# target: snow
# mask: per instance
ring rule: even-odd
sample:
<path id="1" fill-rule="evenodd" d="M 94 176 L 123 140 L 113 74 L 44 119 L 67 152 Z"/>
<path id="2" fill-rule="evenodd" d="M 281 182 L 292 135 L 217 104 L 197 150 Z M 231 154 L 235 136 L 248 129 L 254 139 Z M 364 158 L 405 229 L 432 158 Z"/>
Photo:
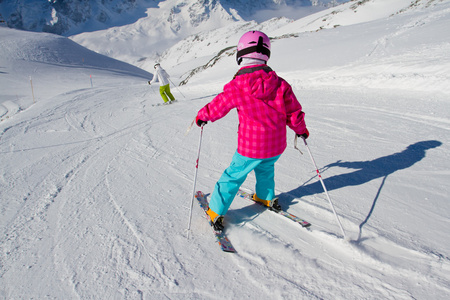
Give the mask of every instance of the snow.
<path id="1" fill-rule="evenodd" d="M 448 299 L 450 292 L 449 195 L 450 159 L 449 55 L 450 1 L 423 1 L 392 15 L 387 1 L 373 0 L 386 15 L 366 21 L 312 32 L 277 26 L 271 36 L 292 35 L 274 41 L 270 66 L 291 84 L 305 111 L 311 137 L 307 140 L 348 238 L 343 238 L 305 147 L 299 144 L 304 156 L 293 148 L 293 133 L 289 133 L 288 147 L 276 165 L 276 187 L 282 207 L 314 224 L 308 230 L 239 198 L 235 199 L 226 218 L 226 232 L 238 253 L 231 254 L 220 251 L 200 208 L 194 202 L 190 239 L 186 237 L 200 131 L 196 126 L 185 135 L 197 111 L 212 99 L 237 71 L 234 56 L 222 55 L 215 65 L 193 75 L 185 86 L 171 86 L 178 103 L 167 106 L 152 107 L 161 101 L 157 87 L 146 84 L 153 75 L 138 68 L 88 50 L 64 37 L 0 28 L 0 229 L 0 298 L 11 299 L 51 298 L 66 299 L 213 299 L 217 298 L 252 299 Z M 237 114 L 232 112 L 222 120 L 207 124 L 204 129 L 196 189 L 209 194 L 236 150 Z M 196 49 L 193 41 L 190 51 L 198 54 L 178 61 L 173 48 L 162 62 L 175 84 L 182 81 L 191 70 L 206 63 L 214 54 L 203 41 Z M 233 45 L 241 32 L 227 35 L 223 46 Z M 252 189 L 256 180 L 251 174 L 242 187 Z M 214 34 L 204 33 L 205 37 L 214 41 Z"/>
<path id="2" fill-rule="evenodd" d="M 209 42 L 217 47 L 217 40 L 224 35 L 236 34 L 236 25 L 241 22 L 248 23 L 247 27 L 254 27 L 255 21 L 266 25 L 261 27 L 275 29 L 293 20 L 317 11 L 324 10 L 326 6 L 335 5 L 349 0 L 330 1 L 326 0 L 316 1 L 315 5 L 309 0 L 286 1 L 274 0 L 244 1 L 229 0 L 213 1 L 205 1 L 168 0 L 164 1 L 157 1 L 157 5 L 153 2 L 141 2 L 138 11 L 145 11 L 146 16 L 135 22 L 132 16 L 128 25 L 111 27 L 105 30 L 95 31 L 87 26 L 85 32 L 71 36 L 70 38 L 80 44 L 99 53 L 133 64 L 151 72 L 154 64 L 167 50 L 184 39 L 191 39 L 198 35 L 214 33 L 216 37 Z M 272 21 L 282 18 L 285 22 Z M 197 54 L 203 53 L 198 49 Z"/>

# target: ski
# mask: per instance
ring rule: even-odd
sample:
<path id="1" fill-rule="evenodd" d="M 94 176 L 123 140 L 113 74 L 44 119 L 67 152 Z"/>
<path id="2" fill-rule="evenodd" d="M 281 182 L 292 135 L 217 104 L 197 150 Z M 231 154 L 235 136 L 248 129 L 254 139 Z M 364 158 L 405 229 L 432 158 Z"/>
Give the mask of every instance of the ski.
<path id="1" fill-rule="evenodd" d="M 308 227 L 312 224 L 294 215 L 283 210 L 278 210 L 270 209 L 261 203 L 257 202 L 253 200 L 253 193 L 247 192 L 241 189 L 240 188 L 237 194 L 237 195 L 241 197 L 251 201 L 263 207 L 268 208 L 268 210 L 278 214 L 287 218 L 299 224 L 303 227 L 307 228 Z"/>
<path id="2" fill-rule="evenodd" d="M 165 106 L 173 104 L 176 102 L 179 102 L 176 100 L 167 102 L 152 104 L 153 107 L 160 106 Z"/>
<path id="3" fill-rule="evenodd" d="M 165 102 L 161 103 L 152 104 L 153 107 L 162 106 L 166 106 L 172 104 L 170 102 L 164 103 Z"/>
<path id="4" fill-rule="evenodd" d="M 232 252 L 232 253 L 236 252 L 230 241 L 226 235 L 223 231 L 216 231 L 212 225 L 208 215 L 206 213 L 207 209 L 208 211 L 209 206 L 204 193 L 200 191 L 196 191 L 195 197 L 203 210 L 206 216 L 216 238 L 223 252 Z"/>

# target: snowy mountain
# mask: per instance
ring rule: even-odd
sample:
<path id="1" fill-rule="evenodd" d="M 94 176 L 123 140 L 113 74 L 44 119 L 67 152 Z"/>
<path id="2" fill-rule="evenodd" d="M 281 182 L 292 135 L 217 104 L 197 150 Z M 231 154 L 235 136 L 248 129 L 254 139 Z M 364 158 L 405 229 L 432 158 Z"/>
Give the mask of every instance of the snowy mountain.
<path id="1" fill-rule="evenodd" d="M 180 24 L 177 20 L 180 12 L 187 9 L 189 13 L 189 22 L 195 26 L 214 16 L 216 10 L 223 10 L 227 17 L 239 19 L 247 17 L 254 19 L 271 16 L 282 8 L 284 14 L 292 13 L 292 8 L 308 6 L 323 7 L 337 4 L 349 0 L 260 0 L 256 1 L 222 0 L 207 1 L 203 0 L 190 1 L 182 0 L 169 0 L 165 1 L 157 0 L 63 0 L 50 1 L 18 0 L 8 1 L 2 0 L 0 8 L 0 12 L 9 27 L 33 31 L 41 31 L 59 34 L 70 35 L 82 32 L 104 29 L 114 26 L 120 26 L 133 23 L 147 15 L 151 18 L 170 23 L 172 28 L 178 32 Z M 147 11 L 151 8 L 158 8 L 158 6 L 169 8 L 165 13 L 154 9 L 155 15 Z M 164 14 L 164 19 L 157 18 Z"/>
<path id="2" fill-rule="evenodd" d="M 163 52 L 185 38 L 191 37 L 196 34 L 235 25 L 241 22 L 263 22 L 278 16 L 286 21 L 286 16 L 296 19 L 301 17 L 325 9 L 325 3 L 336 5 L 336 1 L 319 2 L 315 1 L 287 1 L 283 0 L 243 1 L 232 0 L 212 1 L 195 1 L 169 0 L 158 3 L 158 7 L 151 7 L 146 10 L 147 17 L 142 18 L 125 26 L 115 27 L 100 31 L 82 33 L 71 37 L 77 42 L 95 51 L 130 63 L 149 70 L 153 68 L 147 68 L 146 64 L 153 64 Z M 269 21 L 276 29 L 279 25 Z"/>
<path id="3" fill-rule="evenodd" d="M 233 25 L 239 21 L 253 21 L 262 22 L 275 17 L 297 19 L 330 6 L 334 6 L 349 0 L 260 0 L 256 1 L 222 0 L 207 1 L 203 0 L 190 1 L 182 0 L 117 0 L 111 1 L 89 0 L 78 1 L 66 0 L 43 2 L 36 3 L 32 0 L 16 0 L 14 1 L 5 1 L 0 8 L 0 13 L 6 21 L 9 27 L 37 31 L 45 31 L 69 36 L 79 34 L 72 38 L 77 42 L 99 53 L 143 67 L 144 60 L 155 61 L 166 50 L 181 40 L 194 34 Z"/>
<path id="4" fill-rule="evenodd" d="M 161 102 L 157 87 L 146 84 L 152 74 L 82 47 L 66 37 L 0 27 L 0 299 L 17 299 L 251 299 L 447 299 L 450 294 L 449 196 L 450 142 L 449 100 L 450 70 L 450 1 L 371 0 L 350 2 L 295 21 L 275 18 L 264 22 L 236 21 L 208 32 L 186 31 L 187 36 L 159 56 L 174 82 L 172 91 L 179 102 L 168 106 L 151 106 Z M 288 146 L 276 165 L 276 190 L 283 208 L 313 223 L 308 230 L 237 197 L 225 219 L 226 232 L 238 253 L 232 254 L 220 252 L 201 209 L 194 202 L 190 238 L 186 237 L 200 133 L 196 126 L 185 135 L 198 110 L 218 94 L 237 71 L 233 49 L 240 33 L 252 26 L 270 31 L 273 48 L 269 65 L 290 83 L 304 110 L 311 137 L 307 140 L 348 238 L 344 240 L 305 147 L 299 144 L 304 156 L 293 148 L 293 132 L 288 133 Z M 196 189 L 209 194 L 236 150 L 237 115 L 233 109 L 225 118 L 204 126 Z M 243 187 L 253 190 L 255 179 L 251 173 Z M 126 31 L 114 38 L 127 43 Z M 126 62 L 134 59 L 123 54 Z"/>
<path id="5" fill-rule="evenodd" d="M 265 31 L 271 38 L 275 48 L 280 40 L 293 38 L 309 32 L 315 32 L 326 29 L 337 29 L 341 26 L 357 25 L 376 20 L 383 20 L 399 14 L 405 13 L 409 10 L 422 8 L 433 3 L 433 1 L 416 1 L 413 6 L 409 0 L 399 0 L 395 1 L 381 0 L 377 1 L 351 1 L 342 5 L 315 13 L 295 21 L 284 18 L 274 18 L 261 23 L 251 22 L 238 22 L 214 30 L 197 33 L 182 40 L 153 60 L 164 62 L 168 66 L 178 68 L 181 64 L 192 65 L 203 65 L 184 75 L 186 80 L 203 69 L 208 68 L 219 60 L 235 54 L 234 46 L 244 32 L 255 29 Z M 129 62 L 142 68 L 151 71 L 154 61 L 152 60 L 141 59 L 137 62 L 129 61 Z M 78 36 L 73 38 L 89 48 L 99 49 L 87 41 L 81 41 Z M 92 34 L 92 39 L 96 41 L 101 38 L 96 34 Z M 122 48 L 117 45 L 114 53 L 120 53 Z M 370 55 L 363 52 L 355 55 Z M 194 52 L 190 49 L 200 49 Z M 302 61 L 302 56 L 297 58 Z"/>
<path id="6" fill-rule="evenodd" d="M 436 1 L 424 0 L 419 1 L 403 0 L 359 1 L 353 0 L 338 6 L 312 13 L 308 10 L 304 11 L 302 7 L 293 11 L 299 14 L 306 13 L 305 17 L 295 20 L 283 17 L 271 18 L 262 22 L 241 19 L 237 21 L 230 16 L 224 8 L 216 18 L 210 18 L 202 24 L 190 25 L 190 15 L 187 7 L 177 11 L 177 20 L 184 20 L 179 22 L 178 31 L 173 30 L 172 23 L 160 21 L 169 18 L 172 2 L 161 3 L 159 8 L 154 10 L 162 13 L 160 19 L 144 18 L 133 24 L 101 31 L 76 35 L 70 38 L 88 48 L 97 52 L 133 64 L 152 73 L 154 62 L 164 62 L 165 68 L 173 68 L 175 72 L 186 79 L 219 59 L 232 55 L 233 50 L 227 52 L 227 49 L 234 47 L 241 35 L 245 32 L 253 29 L 262 30 L 275 40 L 275 45 L 280 38 L 289 38 L 305 32 L 313 32 L 325 29 L 337 29 L 342 26 L 349 26 L 376 20 L 381 20 L 416 9 L 420 9 L 432 5 Z M 182 65 L 191 66 L 187 72 Z M 151 8 L 149 16 L 155 15 Z"/>
<path id="7" fill-rule="evenodd" d="M 0 13 L 3 17 L 9 27 L 14 28 L 33 31 L 41 31 L 59 34 L 68 34 L 92 30 L 104 29 L 114 25 L 123 25 L 145 16 L 145 8 L 148 7 L 156 6 L 159 1 L 155 0 L 111 0 L 107 1 L 97 0 L 67 0 L 45 1 L 23 0 L 14 0 L 10 1 L 1 1 Z"/>

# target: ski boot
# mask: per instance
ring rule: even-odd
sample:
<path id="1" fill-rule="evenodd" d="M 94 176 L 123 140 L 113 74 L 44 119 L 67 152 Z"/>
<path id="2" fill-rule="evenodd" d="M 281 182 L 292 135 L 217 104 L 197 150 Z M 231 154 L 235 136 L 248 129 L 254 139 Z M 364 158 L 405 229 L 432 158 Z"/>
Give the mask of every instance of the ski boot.
<path id="1" fill-rule="evenodd" d="M 271 200 L 265 200 L 258 198 L 256 194 L 257 193 L 253 194 L 253 200 L 262 204 L 270 209 L 275 211 L 279 211 L 282 210 L 282 209 L 278 202 L 278 197 L 275 198 Z"/>
<path id="2" fill-rule="evenodd" d="M 223 222 L 224 218 L 224 216 L 221 216 L 217 214 L 209 208 L 208 208 L 207 212 L 206 212 L 210 219 L 212 225 L 215 231 L 222 231 L 224 228 Z"/>

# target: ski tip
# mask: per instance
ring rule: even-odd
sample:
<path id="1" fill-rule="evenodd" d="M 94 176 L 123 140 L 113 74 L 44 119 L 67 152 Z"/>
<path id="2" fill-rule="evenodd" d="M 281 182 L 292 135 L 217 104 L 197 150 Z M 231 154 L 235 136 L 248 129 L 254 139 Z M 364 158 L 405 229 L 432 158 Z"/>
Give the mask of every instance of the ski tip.
<path id="1" fill-rule="evenodd" d="M 223 242 L 219 242 L 220 248 L 221 246 L 222 251 L 230 253 L 235 253 L 236 251 L 234 247 L 233 247 L 228 239 L 227 238 L 224 242 L 223 244 Z"/>
<path id="2" fill-rule="evenodd" d="M 232 253 L 236 253 L 236 250 L 234 249 L 230 249 L 226 248 L 221 250 L 225 251 L 223 252 Z"/>

